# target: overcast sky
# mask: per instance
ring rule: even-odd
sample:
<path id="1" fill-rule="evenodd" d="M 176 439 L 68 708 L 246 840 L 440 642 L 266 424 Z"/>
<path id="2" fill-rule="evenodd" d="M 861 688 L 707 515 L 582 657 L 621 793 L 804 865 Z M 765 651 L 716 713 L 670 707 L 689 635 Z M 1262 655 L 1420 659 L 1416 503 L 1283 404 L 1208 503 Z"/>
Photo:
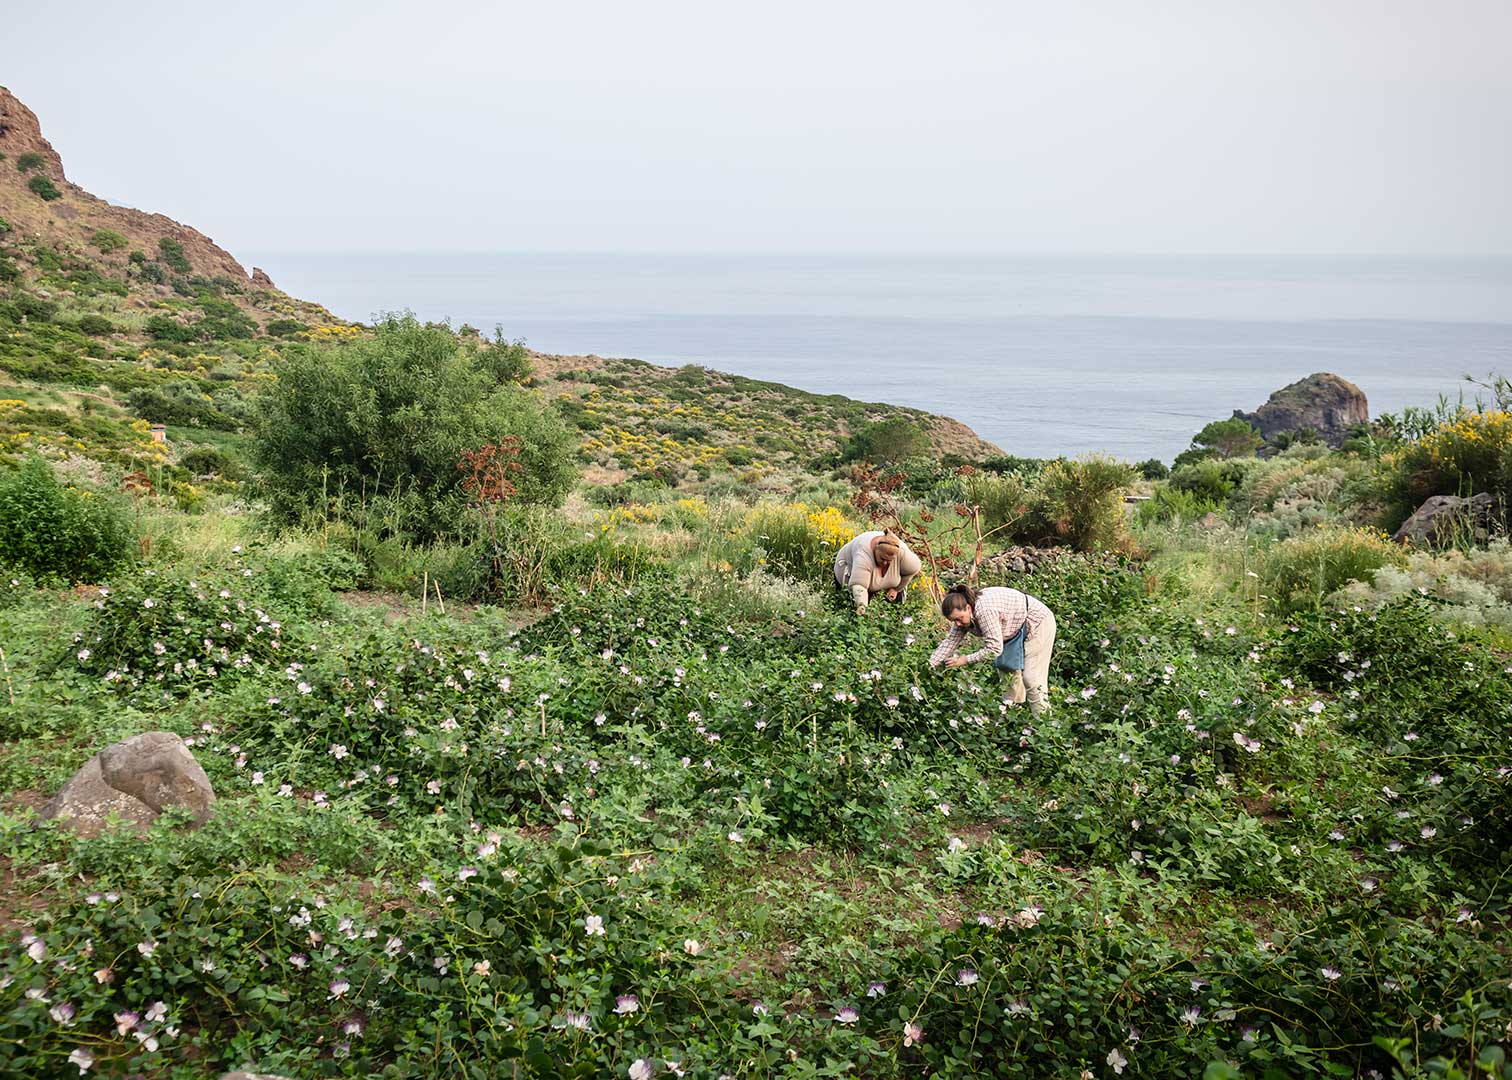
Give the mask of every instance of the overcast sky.
<path id="1" fill-rule="evenodd" d="M 1512 0 L 1032 0 L 719 3 L 715 0 L 516 2 L 262 0 L 256 4 L 63 1 L 8 5 L 0 25 L 0 80 L 37 111 L 72 180 L 113 201 L 169 213 L 235 250 L 1243 252 L 1512 253 Z"/>

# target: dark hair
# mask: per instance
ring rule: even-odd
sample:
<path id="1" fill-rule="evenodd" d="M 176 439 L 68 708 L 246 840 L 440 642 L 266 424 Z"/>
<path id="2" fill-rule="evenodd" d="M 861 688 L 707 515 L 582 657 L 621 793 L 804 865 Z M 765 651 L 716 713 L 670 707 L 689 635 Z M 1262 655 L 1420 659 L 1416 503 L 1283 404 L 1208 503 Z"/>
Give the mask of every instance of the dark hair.
<path id="1" fill-rule="evenodd" d="M 963 584 L 956 586 L 946 593 L 942 599 L 941 606 L 941 614 L 947 618 L 955 612 L 975 605 L 978 595 L 976 591 L 969 586 Z"/>

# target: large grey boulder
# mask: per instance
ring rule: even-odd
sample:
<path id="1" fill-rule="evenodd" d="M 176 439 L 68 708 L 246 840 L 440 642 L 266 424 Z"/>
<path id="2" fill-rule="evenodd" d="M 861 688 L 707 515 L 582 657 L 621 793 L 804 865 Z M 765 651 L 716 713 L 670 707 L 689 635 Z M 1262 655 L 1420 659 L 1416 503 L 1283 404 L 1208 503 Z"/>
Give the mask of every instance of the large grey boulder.
<path id="1" fill-rule="evenodd" d="M 165 808 L 174 807 L 190 813 L 196 825 L 203 825 L 209 818 L 216 798 L 208 778 L 182 739 L 174 733 L 157 731 L 134 736 L 108 747 L 89 760 L 42 809 L 43 818 L 54 819 L 87 836 L 99 835 L 113 814 L 132 827 L 145 830 Z"/>
<path id="2" fill-rule="evenodd" d="M 1466 531 L 1468 540 L 1483 541 L 1489 538 L 1498 510 L 1497 500 L 1493 494 L 1482 492 L 1468 498 L 1449 495 L 1431 496 L 1402 524 L 1393 536 L 1395 541 L 1423 547 L 1439 546 L 1449 542 L 1457 531 Z"/>
<path id="3" fill-rule="evenodd" d="M 1233 416 L 1247 421 L 1268 440 L 1283 432 L 1313 430 L 1324 443 L 1337 448 L 1355 426 L 1369 422 L 1369 410 L 1366 395 L 1354 384 L 1332 373 L 1315 373 L 1277 391 L 1252 414 L 1236 410 Z"/>

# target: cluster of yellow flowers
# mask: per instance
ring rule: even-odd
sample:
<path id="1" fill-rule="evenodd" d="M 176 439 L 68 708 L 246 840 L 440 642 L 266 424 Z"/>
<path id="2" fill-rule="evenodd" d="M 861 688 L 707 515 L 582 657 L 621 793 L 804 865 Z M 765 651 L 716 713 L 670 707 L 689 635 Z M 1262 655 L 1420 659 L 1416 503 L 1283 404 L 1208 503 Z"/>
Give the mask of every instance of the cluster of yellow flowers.
<path id="1" fill-rule="evenodd" d="M 594 516 L 595 523 L 599 524 L 601 532 L 609 532 L 621 525 L 630 524 L 650 524 L 660 519 L 658 509 L 653 506 L 635 503 L 629 503 L 606 511 L 596 512 Z"/>
<path id="2" fill-rule="evenodd" d="M 656 434 L 648 435 L 606 425 L 601 436 L 590 437 L 583 444 L 583 449 L 590 453 L 605 452 L 636 469 L 651 470 L 670 464 L 694 465 L 707 464 L 721 456 L 721 447 L 678 440 L 666 435 Z"/>
<path id="3" fill-rule="evenodd" d="M 1463 468 L 1469 458 L 1484 458 L 1486 454 L 1496 455 L 1512 449 L 1512 413 L 1503 409 L 1481 412 L 1466 412 L 1453 421 L 1440 426 L 1421 439 L 1421 446 L 1435 464 Z"/>
<path id="4" fill-rule="evenodd" d="M 814 508 L 801 503 L 797 506 L 804 512 L 811 530 L 818 535 L 824 546 L 837 549 L 852 539 L 857 533 L 857 528 L 848 520 L 843 512 L 834 506 Z"/>
<path id="5" fill-rule="evenodd" d="M 323 326 L 300 331 L 297 336 L 308 340 L 321 341 L 341 341 L 350 340 L 362 335 L 363 329 L 357 326 Z"/>

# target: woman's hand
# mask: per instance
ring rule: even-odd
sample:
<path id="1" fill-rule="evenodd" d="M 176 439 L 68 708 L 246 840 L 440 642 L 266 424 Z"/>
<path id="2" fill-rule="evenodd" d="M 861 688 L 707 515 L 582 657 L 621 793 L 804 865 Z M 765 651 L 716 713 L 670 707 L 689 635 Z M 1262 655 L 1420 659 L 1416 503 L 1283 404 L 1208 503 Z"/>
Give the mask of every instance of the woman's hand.
<path id="1" fill-rule="evenodd" d="M 945 661 L 945 665 L 949 668 L 954 669 L 962 667 L 968 663 L 964 657 L 954 656 Z"/>
<path id="2" fill-rule="evenodd" d="M 899 594 L 899 589 L 888 589 L 886 592 L 886 598 L 890 601 L 897 601 Z"/>

